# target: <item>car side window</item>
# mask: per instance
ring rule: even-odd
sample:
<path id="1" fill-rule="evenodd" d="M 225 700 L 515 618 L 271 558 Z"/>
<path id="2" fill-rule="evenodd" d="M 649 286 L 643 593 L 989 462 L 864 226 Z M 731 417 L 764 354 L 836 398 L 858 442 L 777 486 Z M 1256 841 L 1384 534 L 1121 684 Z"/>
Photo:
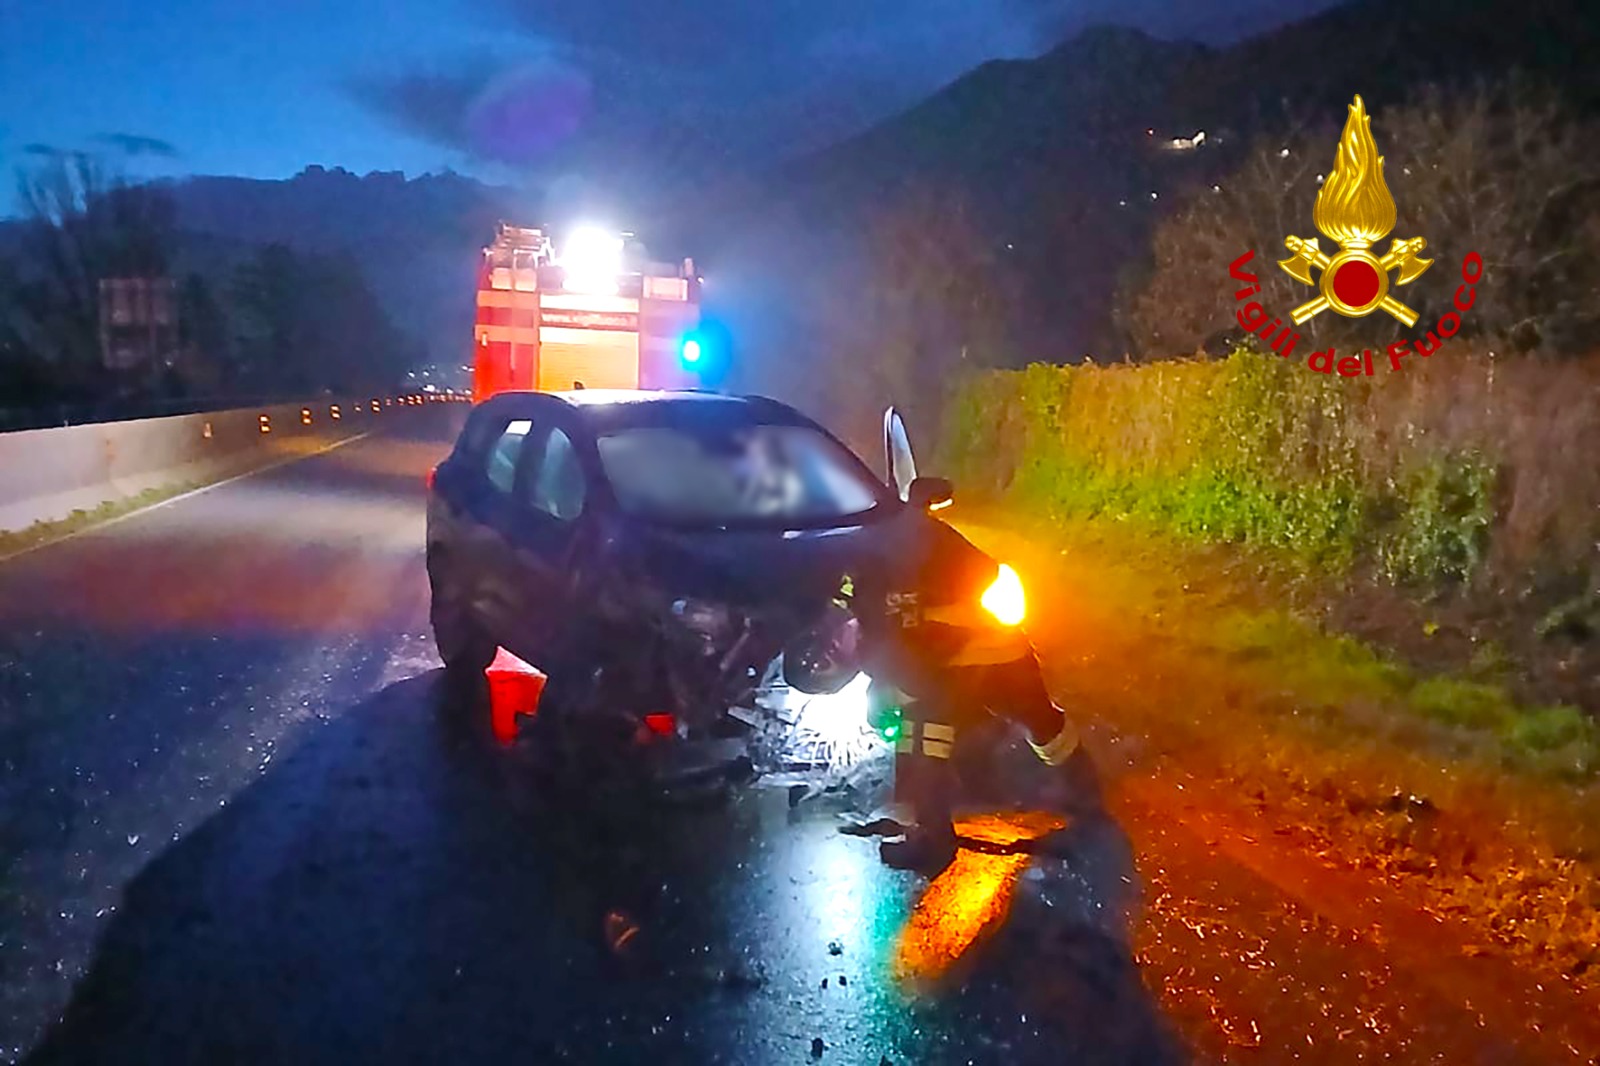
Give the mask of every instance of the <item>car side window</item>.
<path id="1" fill-rule="evenodd" d="M 509 495 L 514 490 L 516 463 L 526 437 L 532 431 L 532 421 L 524 419 L 509 422 L 487 454 L 486 475 L 491 485 L 501 492 Z"/>
<path id="2" fill-rule="evenodd" d="M 537 467 L 528 482 L 528 503 L 533 507 L 561 521 L 570 521 L 580 516 L 584 506 L 586 491 L 584 475 L 575 447 L 566 433 L 558 428 L 552 428 L 545 440 Z"/>

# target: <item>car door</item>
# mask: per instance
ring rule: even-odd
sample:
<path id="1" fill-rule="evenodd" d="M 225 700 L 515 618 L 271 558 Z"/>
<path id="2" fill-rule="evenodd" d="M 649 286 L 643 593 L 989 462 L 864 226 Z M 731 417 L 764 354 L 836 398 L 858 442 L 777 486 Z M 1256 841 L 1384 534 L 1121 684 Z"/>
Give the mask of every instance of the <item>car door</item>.
<path id="1" fill-rule="evenodd" d="M 590 527 L 591 485 L 574 439 L 576 431 L 561 419 L 542 419 L 523 447 L 515 484 L 515 507 L 511 523 L 505 529 L 509 571 L 513 574 L 519 597 L 518 610 L 506 623 L 511 647 L 521 656 L 540 666 L 558 654 L 577 627 L 582 606 L 573 600 L 574 579 L 581 566 L 585 535 Z"/>
<path id="2" fill-rule="evenodd" d="M 482 457 L 483 469 L 466 501 L 471 534 L 462 548 L 475 577 L 474 609 L 488 633 L 500 644 L 508 646 L 524 596 L 520 588 L 510 539 L 517 527 L 519 506 L 516 496 L 517 475 L 530 439 L 535 435 L 535 421 L 524 412 L 515 412 L 493 437 Z"/>
<path id="3" fill-rule="evenodd" d="M 906 425 L 900 413 L 892 406 L 885 410 L 884 428 L 885 465 L 887 484 L 896 491 L 903 503 L 909 499 L 911 485 L 917 478 L 916 464 Z"/>

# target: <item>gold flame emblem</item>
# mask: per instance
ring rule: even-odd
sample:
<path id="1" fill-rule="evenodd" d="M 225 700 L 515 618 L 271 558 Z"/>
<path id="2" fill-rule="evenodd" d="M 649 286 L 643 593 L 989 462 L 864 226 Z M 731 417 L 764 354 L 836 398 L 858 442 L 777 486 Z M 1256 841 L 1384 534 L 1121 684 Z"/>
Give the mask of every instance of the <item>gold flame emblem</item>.
<path id="1" fill-rule="evenodd" d="M 1292 257 L 1279 262 L 1282 269 L 1301 283 L 1318 287 L 1320 295 L 1294 309 L 1292 319 L 1298 325 L 1329 308 L 1346 317 L 1363 317 L 1381 308 L 1410 328 L 1417 322 L 1417 313 L 1390 295 L 1390 271 L 1397 270 L 1396 285 L 1410 284 L 1434 262 L 1418 256 L 1427 247 L 1425 238 L 1395 239 L 1383 257 L 1373 255 L 1370 248 L 1389 234 L 1396 224 L 1396 204 L 1384 181 L 1383 166 L 1361 97 L 1356 95 L 1338 144 L 1334 168 L 1319 191 L 1312 216 L 1317 230 L 1340 246 L 1332 257 L 1321 251 L 1317 238 L 1286 237 L 1285 243 Z M 1320 281 L 1313 281 L 1312 269 L 1321 271 Z"/>

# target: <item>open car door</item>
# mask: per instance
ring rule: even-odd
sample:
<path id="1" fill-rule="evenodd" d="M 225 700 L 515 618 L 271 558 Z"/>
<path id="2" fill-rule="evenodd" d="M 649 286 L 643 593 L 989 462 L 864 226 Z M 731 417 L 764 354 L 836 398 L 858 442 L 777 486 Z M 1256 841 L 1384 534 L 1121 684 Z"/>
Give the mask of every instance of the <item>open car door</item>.
<path id="1" fill-rule="evenodd" d="M 911 487 L 917 478 L 916 463 L 904 420 L 895 407 L 891 406 L 885 410 L 884 427 L 885 466 L 888 484 L 896 490 L 899 497 L 903 502 L 909 500 Z"/>

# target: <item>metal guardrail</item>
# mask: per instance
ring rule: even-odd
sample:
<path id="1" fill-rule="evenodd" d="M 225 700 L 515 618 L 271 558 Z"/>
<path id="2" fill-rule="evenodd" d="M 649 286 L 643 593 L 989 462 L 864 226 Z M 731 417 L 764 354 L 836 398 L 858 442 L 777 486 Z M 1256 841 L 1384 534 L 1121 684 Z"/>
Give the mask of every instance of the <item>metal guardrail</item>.
<path id="1" fill-rule="evenodd" d="M 14 408 L 0 407 L 0 432 L 106 423 L 257 407 L 265 407 L 302 402 L 307 398 L 303 393 L 274 394 L 242 394 L 179 398 L 114 400 L 83 404 L 56 404 Z M 460 401 L 464 394 L 456 391 L 427 393 L 412 391 L 397 394 L 391 390 L 379 390 L 374 396 L 393 400 L 402 396 L 449 397 L 452 402 Z M 333 402 L 336 394 L 330 391 L 316 398 L 326 403 Z"/>
<path id="2" fill-rule="evenodd" d="M 395 395 L 334 395 L 281 403 L 238 406 L 235 400 L 225 409 L 45 427 L 0 433 L 0 531 L 23 530 L 42 522 L 52 522 L 165 487 L 205 483 L 281 454 L 304 454 L 295 442 L 314 437 L 346 437 L 388 422 L 402 411 L 442 403 L 470 403 L 468 395 L 412 392 Z"/>

